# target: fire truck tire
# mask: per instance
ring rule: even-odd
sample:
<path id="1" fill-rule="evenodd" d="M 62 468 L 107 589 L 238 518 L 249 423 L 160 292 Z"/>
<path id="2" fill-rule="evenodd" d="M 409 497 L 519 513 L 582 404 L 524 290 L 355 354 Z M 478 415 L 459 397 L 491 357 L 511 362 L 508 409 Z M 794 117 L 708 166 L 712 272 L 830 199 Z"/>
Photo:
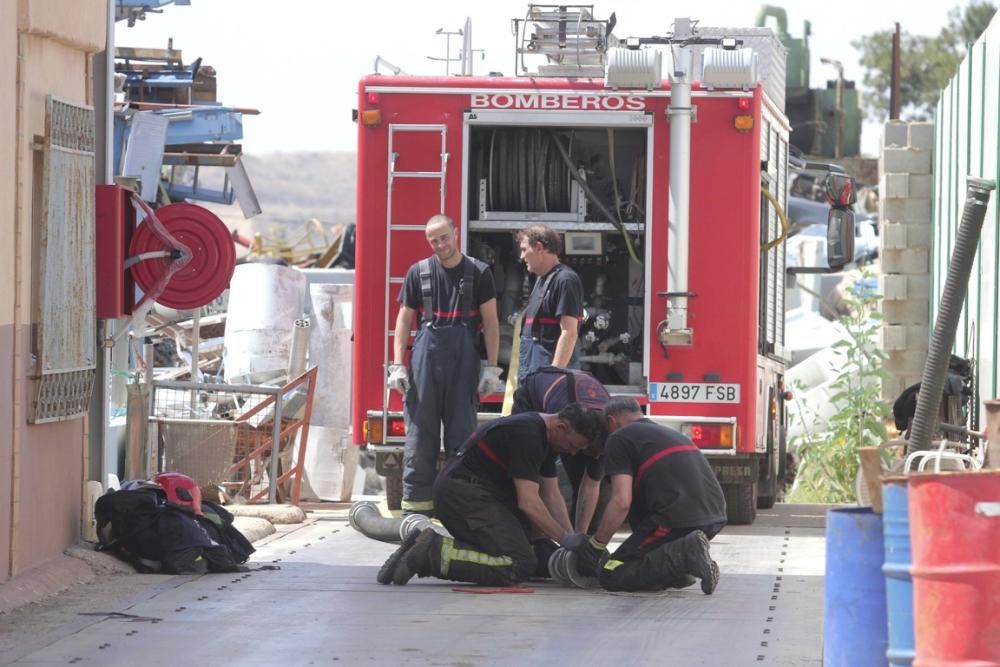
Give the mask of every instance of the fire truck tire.
<path id="1" fill-rule="evenodd" d="M 762 495 L 757 497 L 756 504 L 758 509 L 772 509 L 776 502 L 776 495 Z"/>
<path id="2" fill-rule="evenodd" d="M 389 510 L 400 510 L 402 501 L 403 491 L 403 482 L 401 473 L 386 475 L 385 481 L 387 506 Z"/>
<path id="3" fill-rule="evenodd" d="M 753 523 L 756 517 L 757 503 L 757 482 L 747 483 L 722 485 L 727 507 L 727 524 L 732 525 L 749 525 Z"/>

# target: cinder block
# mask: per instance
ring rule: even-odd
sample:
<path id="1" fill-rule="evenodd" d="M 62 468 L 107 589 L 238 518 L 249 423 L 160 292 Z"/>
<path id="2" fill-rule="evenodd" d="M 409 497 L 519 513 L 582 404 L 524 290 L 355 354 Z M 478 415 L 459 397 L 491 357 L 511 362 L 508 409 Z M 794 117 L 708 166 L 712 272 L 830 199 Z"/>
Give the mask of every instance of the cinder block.
<path id="1" fill-rule="evenodd" d="M 925 324 L 929 319 L 929 303 L 927 300 L 912 299 L 904 301 L 886 301 L 882 303 L 884 317 L 886 322 L 896 324 Z"/>
<path id="2" fill-rule="evenodd" d="M 903 386 L 901 377 L 894 375 L 890 375 L 890 377 L 882 380 L 881 393 L 881 397 L 884 401 L 893 402 L 898 395 L 902 393 Z"/>
<path id="3" fill-rule="evenodd" d="M 884 147 L 879 160 L 879 173 L 898 173 L 927 174 L 931 173 L 931 150 L 905 147 Z"/>
<path id="4" fill-rule="evenodd" d="M 906 349 L 899 351 L 888 351 L 888 358 L 885 363 L 885 369 L 892 374 L 907 376 L 908 375 L 921 375 L 926 360 L 927 354 L 926 350 L 912 349 Z"/>
<path id="5" fill-rule="evenodd" d="M 880 254 L 890 250 L 899 250 L 909 248 L 929 248 L 931 243 L 931 229 L 929 225 L 909 225 L 891 222 L 883 222 L 879 239 Z"/>
<path id="6" fill-rule="evenodd" d="M 887 352 L 905 349 L 906 345 L 906 325 L 890 324 L 884 324 L 881 330 L 881 345 L 883 350 Z"/>
<path id="7" fill-rule="evenodd" d="M 929 269 L 929 253 L 926 247 L 909 247 L 902 249 L 888 249 L 881 255 L 882 270 L 887 273 L 910 274 L 926 274 Z"/>
<path id="8" fill-rule="evenodd" d="M 929 346 L 929 334 L 930 330 L 928 324 L 911 324 L 906 326 L 906 344 L 909 349 L 916 350 L 922 350 L 925 354 Z"/>
<path id="9" fill-rule="evenodd" d="M 907 292 L 910 298 L 930 300 L 930 275 L 926 273 L 907 276 Z"/>
<path id="10" fill-rule="evenodd" d="M 890 120 L 883 125 L 882 133 L 881 137 L 882 141 L 881 143 L 882 147 L 903 147 L 908 145 L 909 138 L 908 125 L 906 122 L 897 120 Z"/>
<path id="11" fill-rule="evenodd" d="M 911 224 L 929 224 L 932 216 L 932 200 L 928 198 L 916 198 L 884 199 L 880 201 L 880 218 L 887 221 Z"/>
<path id="12" fill-rule="evenodd" d="M 884 324 L 881 331 L 883 348 L 886 352 L 895 351 L 917 350 L 925 354 L 928 346 L 928 326 L 917 324 Z"/>
<path id="13" fill-rule="evenodd" d="M 909 175 L 896 173 L 883 173 L 881 176 L 879 190 L 880 200 L 904 198 L 909 197 Z"/>
<path id="14" fill-rule="evenodd" d="M 907 241 L 908 247 L 923 247 L 930 248 L 932 235 L 931 229 L 930 225 L 906 225 L 907 229 Z"/>
<path id="15" fill-rule="evenodd" d="M 899 301 L 908 299 L 908 283 L 906 275 L 898 274 L 881 274 L 879 278 L 879 288 L 884 301 Z"/>
<path id="16" fill-rule="evenodd" d="M 913 148 L 927 149 L 932 151 L 935 141 L 935 125 L 931 122 L 910 122 L 908 130 L 908 145 Z"/>
<path id="17" fill-rule="evenodd" d="M 910 174 L 908 178 L 908 190 L 911 197 L 918 198 L 932 198 L 934 185 L 933 182 L 933 175 L 929 174 Z"/>
<path id="18" fill-rule="evenodd" d="M 907 248 L 907 229 L 911 226 L 900 223 L 892 222 L 882 222 L 879 240 L 880 254 L 883 256 L 886 250 L 898 250 Z"/>

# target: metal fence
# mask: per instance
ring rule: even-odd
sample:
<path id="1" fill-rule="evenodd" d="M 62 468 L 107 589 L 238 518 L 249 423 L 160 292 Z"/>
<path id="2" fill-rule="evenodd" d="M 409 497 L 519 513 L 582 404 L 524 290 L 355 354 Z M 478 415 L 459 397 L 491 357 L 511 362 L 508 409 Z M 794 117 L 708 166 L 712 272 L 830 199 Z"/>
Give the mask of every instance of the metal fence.
<path id="1" fill-rule="evenodd" d="M 960 222 L 968 175 L 996 180 L 1000 155 L 1000 18 L 996 17 L 977 42 L 969 47 L 967 55 L 949 85 L 943 90 L 937 106 L 934 166 L 934 202 L 930 262 L 931 326 L 937 316 L 942 290 Z M 956 335 L 955 353 L 977 361 L 979 396 L 976 401 L 998 397 L 998 343 L 1000 336 L 1000 210 L 995 193 L 988 210 L 976 259 L 970 279 L 968 295 Z"/>
<path id="2" fill-rule="evenodd" d="M 298 505 L 317 371 L 313 367 L 287 384 L 280 386 L 214 384 L 199 382 L 153 381 L 150 420 L 155 427 L 150 434 L 157 439 L 150 445 L 158 450 L 158 469 L 185 473 L 197 480 L 201 486 L 220 487 L 230 496 L 240 496 L 250 503 L 266 498 L 271 503 L 287 500 Z"/>

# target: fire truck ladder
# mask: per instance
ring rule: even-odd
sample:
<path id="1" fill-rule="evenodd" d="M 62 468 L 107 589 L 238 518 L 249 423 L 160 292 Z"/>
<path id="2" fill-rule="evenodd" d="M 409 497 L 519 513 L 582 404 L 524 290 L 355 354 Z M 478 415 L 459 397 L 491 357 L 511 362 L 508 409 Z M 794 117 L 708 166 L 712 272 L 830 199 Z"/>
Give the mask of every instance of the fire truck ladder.
<path id="1" fill-rule="evenodd" d="M 443 124 L 389 124 L 387 210 L 387 240 L 385 270 L 384 329 L 387 333 L 384 346 L 384 368 L 388 369 L 391 362 L 389 341 L 394 334 L 394 322 L 390 321 L 391 296 L 390 289 L 392 284 L 403 284 L 406 275 L 392 276 L 393 232 L 398 231 L 423 232 L 429 214 L 421 219 L 416 219 L 421 213 L 418 207 L 410 206 L 401 210 L 405 212 L 408 222 L 393 222 L 395 183 L 404 179 L 419 179 L 438 190 L 439 198 L 436 213 L 444 213 L 448 156 L 446 149 L 447 126 Z M 435 133 L 440 133 L 440 168 L 436 171 L 413 171 L 397 168 L 403 147 L 407 145 L 406 137 L 418 133 Z M 389 390 L 386 386 L 383 393 L 382 419 L 383 433 L 388 435 L 389 399 Z"/>

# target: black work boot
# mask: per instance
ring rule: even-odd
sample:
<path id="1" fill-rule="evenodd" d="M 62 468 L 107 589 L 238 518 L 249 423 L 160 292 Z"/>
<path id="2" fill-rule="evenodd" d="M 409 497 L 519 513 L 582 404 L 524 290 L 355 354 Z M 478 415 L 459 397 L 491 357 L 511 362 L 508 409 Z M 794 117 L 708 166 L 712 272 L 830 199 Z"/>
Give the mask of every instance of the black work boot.
<path id="1" fill-rule="evenodd" d="M 694 585 L 698 580 L 690 574 L 683 574 L 673 578 L 668 584 L 666 588 L 684 589 Z"/>
<path id="2" fill-rule="evenodd" d="M 393 579 L 394 570 L 407 551 L 414 545 L 421 531 L 413 530 L 407 536 L 400 547 L 389 556 L 378 572 L 376 578 L 379 584 L 391 584 Z"/>
<path id="3" fill-rule="evenodd" d="M 411 535 L 417 534 L 413 544 L 398 561 L 393 571 L 392 578 L 392 583 L 398 585 L 405 585 L 415 574 L 424 577 L 432 574 L 431 552 L 438 545 L 437 534 L 433 529 L 425 529 L 418 531 L 414 531 Z"/>
<path id="4" fill-rule="evenodd" d="M 704 532 L 698 530 L 690 533 L 679 542 L 684 556 L 685 569 L 687 573 L 701 579 L 701 590 L 707 595 L 713 594 L 719 579 L 719 570 L 717 564 L 711 559 L 708 539 Z"/>

